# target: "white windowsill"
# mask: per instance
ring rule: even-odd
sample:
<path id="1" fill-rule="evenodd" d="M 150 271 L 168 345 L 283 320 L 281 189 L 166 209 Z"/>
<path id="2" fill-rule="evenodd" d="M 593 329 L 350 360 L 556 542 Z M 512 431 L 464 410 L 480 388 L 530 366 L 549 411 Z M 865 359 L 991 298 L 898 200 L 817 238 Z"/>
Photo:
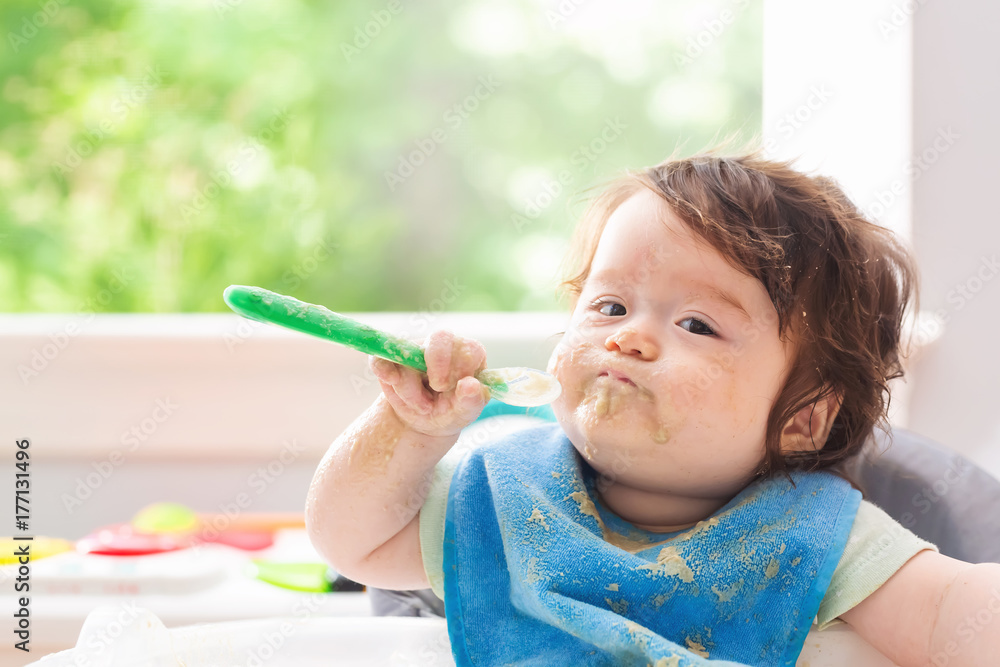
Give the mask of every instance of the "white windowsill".
<path id="1" fill-rule="evenodd" d="M 97 461 L 119 452 L 130 461 L 269 460 L 291 443 L 307 458 L 318 458 L 334 438 L 376 398 L 379 388 L 368 370 L 366 355 L 322 340 L 226 314 L 172 315 L 0 315 L 0 368 L 7 379 L 0 394 L 0 407 L 11 438 L 30 438 L 34 458 Z M 481 341 L 488 351 L 490 367 L 518 365 L 544 368 L 569 317 L 563 313 L 360 313 L 351 316 L 375 326 L 418 341 L 435 329 L 444 328 Z"/>

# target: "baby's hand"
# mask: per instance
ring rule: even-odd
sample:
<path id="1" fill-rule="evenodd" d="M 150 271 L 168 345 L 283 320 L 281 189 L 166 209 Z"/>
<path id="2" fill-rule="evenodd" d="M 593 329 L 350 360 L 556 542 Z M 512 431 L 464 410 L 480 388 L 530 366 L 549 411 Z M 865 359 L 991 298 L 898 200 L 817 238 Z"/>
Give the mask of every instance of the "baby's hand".
<path id="1" fill-rule="evenodd" d="M 424 353 L 427 370 L 426 374 L 377 357 L 370 357 L 369 362 L 387 400 L 403 423 L 416 431 L 432 437 L 456 435 L 466 426 L 476 419 L 490 398 L 489 390 L 473 376 L 486 367 L 486 354 L 482 345 L 476 341 L 455 336 L 448 331 L 436 331 L 425 340 Z"/>

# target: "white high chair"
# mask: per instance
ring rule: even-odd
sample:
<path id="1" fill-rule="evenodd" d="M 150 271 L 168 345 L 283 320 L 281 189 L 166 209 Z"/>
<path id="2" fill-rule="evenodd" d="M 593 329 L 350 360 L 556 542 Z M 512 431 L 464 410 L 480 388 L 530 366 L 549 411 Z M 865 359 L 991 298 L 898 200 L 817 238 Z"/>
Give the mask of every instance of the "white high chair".
<path id="1" fill-rule="evenodd" d="M 145 667 L 261 667 L 325 667 L 329 665 L 340 667 L 454 667 L 445 619 L 441 618 L 370 617 L 366 618 L 281 618 L 188 626 L 168 630 L 152 613 L 141 609 L 127 625 L 120 623 L 120 607 L 104 607 L 94 611 L 84 624 L 76 648 L 47 656 L 27 667 L 134 667 L 139 664 Z M 892 667 L 892 663 L 876 652 L 845 626 L 838 626 L 808 637 L 798 664 L 802 667 Z"/>

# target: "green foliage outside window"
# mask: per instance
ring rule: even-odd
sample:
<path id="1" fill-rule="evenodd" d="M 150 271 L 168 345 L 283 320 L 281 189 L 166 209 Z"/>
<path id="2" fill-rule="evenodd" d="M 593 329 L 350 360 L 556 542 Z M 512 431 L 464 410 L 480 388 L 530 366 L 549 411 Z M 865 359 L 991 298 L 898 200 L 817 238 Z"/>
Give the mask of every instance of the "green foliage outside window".
<path id="1" fill-rule="evenodd" d="M 591 188 L 628 169 L 699 150 L 728 134 L 756 135 L 760 128 L 761 3 L 717 2 L 640 3 L 520 1 L 417 3 L 402 0 L 356 3 L 301 0 L 5 0 L 0 9 L 4 37 L 0 73 L 0 299 L 7 312 L 77 312 L 93 293 L 111 294 L 98 312 L 225 312 L 221 291 L 231 283 L 257 285 L 343 311 L 418 310 L 443 297 L 451 310 L 539 310 L 557 308 L 554 272 L 573 224 Z"/>

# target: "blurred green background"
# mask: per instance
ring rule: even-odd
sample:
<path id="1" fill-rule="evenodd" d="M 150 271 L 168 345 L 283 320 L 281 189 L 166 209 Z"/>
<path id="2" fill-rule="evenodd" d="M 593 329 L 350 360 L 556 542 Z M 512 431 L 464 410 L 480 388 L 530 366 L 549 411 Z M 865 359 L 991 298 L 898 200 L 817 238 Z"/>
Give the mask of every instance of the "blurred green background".
<path id="1" fill-rule="evenodd" d="M 419 310 L 445 303 L 448 310 L 542 310 L 558 308 L 555 273 L 573 224 L 592 188 L 631 168 L 658 162 L 672 153 L 692 154 L 735 132 L 748 139 L 760 133 L 762 20 L 759 2 L 549 2 L 518 0 L 425 3 L 276 0 L 4 0 L 0 13 L 5 38 L 0 63 L 0 301 L 6 312 L 223 312 L 222 290 L 231 283 L 257 285 L 343 311 Z"/>

